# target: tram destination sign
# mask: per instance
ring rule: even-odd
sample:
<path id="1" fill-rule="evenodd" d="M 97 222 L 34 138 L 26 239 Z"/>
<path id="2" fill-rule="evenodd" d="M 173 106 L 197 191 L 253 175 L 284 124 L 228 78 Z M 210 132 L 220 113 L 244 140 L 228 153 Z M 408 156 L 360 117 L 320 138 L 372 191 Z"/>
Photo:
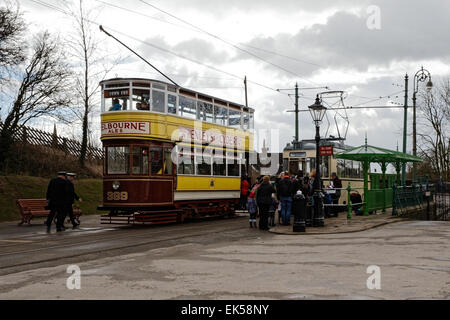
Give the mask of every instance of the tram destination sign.
<path id="1" fill-rule="evenodd" d="M 122 97 L 126 96 L 125 97 L 129 96 L 129 89 L 119 89 L 115 90 L 105 90 L 104 93 L 104 97 L 107 98 Z"/>
<path id="2" fill-rule="evenodd" d="M 102 122 L 101 127 L 101 132 L 102 136 L 106 135 L 129 134 L 150 134 L 150 123 L 145 121 L 117 121 L 113 122 Z"/>
<path id="3" fill-rule="evenodd" d="M 333 155 L 333 146 L 331 145 L 327 146 L 320 146 L 320 155 L 323 156 L 328 156 Z"/>

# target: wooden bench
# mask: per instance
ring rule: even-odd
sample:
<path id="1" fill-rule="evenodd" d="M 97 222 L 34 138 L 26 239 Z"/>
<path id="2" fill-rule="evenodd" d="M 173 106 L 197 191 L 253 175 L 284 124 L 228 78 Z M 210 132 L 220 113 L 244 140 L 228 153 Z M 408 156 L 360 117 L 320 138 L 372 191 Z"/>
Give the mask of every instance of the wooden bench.
<path id="1" fill-rule="evenodd" d="M 49 204 L 46 199 L 18 199 L 16 202 L 19 208 L 20 213 L 23 220 L 19 223 L 19 226 L 26 222 L 29 225 L 31 225 L 31 220 L 35 217 L 47 217 L 51 211 L 44 208 Z M 82 213 L 80 208 L 74 208 L 73 211 L 76 221 L 80 224 L 79 218 Z"/>

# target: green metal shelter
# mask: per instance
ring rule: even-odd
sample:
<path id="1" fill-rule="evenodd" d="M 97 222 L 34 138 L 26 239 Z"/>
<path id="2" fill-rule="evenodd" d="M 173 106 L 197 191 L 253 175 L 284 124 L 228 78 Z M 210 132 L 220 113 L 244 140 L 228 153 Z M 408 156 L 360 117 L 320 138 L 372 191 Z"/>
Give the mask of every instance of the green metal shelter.
<path id="1" fill-rule="evenodd" d="M 395 166 L 397 174 L 397 182 L 399 185 L 400 179 L 400 169 L 402 163 L 413 162 L 422 162 L 423 160 L 416 156 L 378 147 L 367 145 L 367 139 L 365 145 L 353 148 L 340 153 L 335 154 L 335 158 L 359 161 L 363 164 L 364 182 L 364 215 L 369 215 L 369 210 L 386 209 L 386 207 L 392 205 L 393 192 L 392 188 L 387 188 L 383 185 L 383 189 L 368 190 L 368 179 L 370 163 L 379 163 L 381 167 L 383 180 L 384 182 L 386 175 L 386 169 L 388 164 L 391 163 Z"/>

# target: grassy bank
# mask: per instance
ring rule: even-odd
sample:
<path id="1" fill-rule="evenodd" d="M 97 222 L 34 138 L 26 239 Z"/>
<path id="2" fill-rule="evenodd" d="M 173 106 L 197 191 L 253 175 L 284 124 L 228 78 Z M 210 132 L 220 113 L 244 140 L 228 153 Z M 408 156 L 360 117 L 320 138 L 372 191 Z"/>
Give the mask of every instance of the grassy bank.
<path id="1" fill-rule="evenodd" d="M 25 198 L 45 198 L 47 186 L 49 182 L 49 178 L 45 178 L 26 176 L 0 176 L 0 221 L 20 220 L 20 214 L 16 203 L 16 199 Z M 83 199 L 82 203 L 75 202 L 82 209 L 83 215 L 88 214 L 100 213 L 95 209 L 102 201 L 102 179 L 77 179 L 75 182 L 75 189 L 78 195 Z"/>

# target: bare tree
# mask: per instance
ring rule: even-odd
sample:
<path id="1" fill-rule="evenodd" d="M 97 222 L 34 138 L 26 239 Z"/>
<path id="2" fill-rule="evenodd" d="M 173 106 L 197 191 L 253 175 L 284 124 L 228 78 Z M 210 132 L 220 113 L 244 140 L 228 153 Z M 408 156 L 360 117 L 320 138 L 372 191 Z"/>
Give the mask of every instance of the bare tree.
<path id="1" fill-rule="evenodd" d="M 420 139 L 418 147 L 421 155 L 425 159 L 425 164 L 421 167 L 423 173 L 427 173 L 435 177 L 443 178 L 448 181 L 450 170 L 449 156 L 450 150 L 450 124 L 449 120 L 450 98 L 450 79 L 447 79 L 430 93 L 426 93 L 421 95 L 422 102 L 419 109 L 421 112 L 421 129 L 418 135 Z M 427 168 L 431 169 L 431 172 L 423 172 Z"/>
<path id="2" fill-rule="evenodd" d="M 4 6 L 0 7 L 0 83 L 5 82 L 9 70 L 14 67 L 22 63 L 25 59 L 26 46 L 23 40 L 24 33 L 26 29 L 26 26 L 24 22 L 18 4 L 15 10 L 9 2 L 5 2 Z"/>
<path id="3" fill-rule="evenodd" d="M 63 108 L 70 103 L 70 99 L 67 95 L 66 92 L 70 82 L 71 70 L 68 65 L 63 51 L 59 39 L 50 36 L 48 32 L 44 32 L 35 36 L 32 49 L 32 53 L 22 73 L 17 75 L 20 79 L 17 86 L 18 87 L 15 98 L 10 107 L 0 132 L 0 165 L 2 165 L 13 142 L 13 136 L 16 132 L 19 126 L 27 123 L 30 119 L 41 116 L 50 114 L 61 113 Z"/>
<path id="4" fill-rule="evenodd" d="M 99 100 L 95 98 L 99 93 L 99 82 L 105 78 L 108 73 L 117 62 L 108 63 L 108 54 L 101 52 L 100 46 L 100 42 L 94 35 L 98 28 L 90 21 L 94 21 L 96 10 L 85 5 L 82 0 L 79 0 L 77 7 L 66 7 L 71 14 L 74 20 L 75 32 L 67 39 L 72 57 L 76 65 L 75 78 L 75 90 L 77 106 L 73 109 L 73 113 L 82 122 L 82 138 L 79 162 L 82 167 L 84 167 L 90 134 L 90 126 L 89 119 L 95 107 L 98 106 Z"/>

